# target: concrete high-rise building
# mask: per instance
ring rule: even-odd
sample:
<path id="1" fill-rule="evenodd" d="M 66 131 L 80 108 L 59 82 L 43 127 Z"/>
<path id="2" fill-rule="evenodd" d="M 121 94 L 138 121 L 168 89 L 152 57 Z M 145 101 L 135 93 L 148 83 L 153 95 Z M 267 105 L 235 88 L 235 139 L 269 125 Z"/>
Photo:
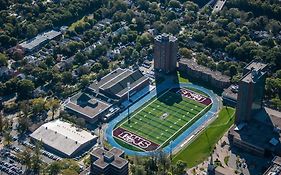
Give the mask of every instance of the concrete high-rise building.
<path id="1" fill-rule="evenodd" d="M 243 77 L 240 79 L 239 84 L 238 98 L 237 102 L 236 119 L 236 123 L 241 123 L 250 121 L 254 114 L 262 108 L 262 102 L 264 95 L 266 72 L 267 65 L 262 63 L 255 62 L 251 62 L 246 66 L 245 67 L 243 71 Z"/>
<path id="2" fill-rule="evenodd" d="M 154 42 L 154 68 L 159 71 L 162 71 L 166 73 L 170 73 L 176 70 L 177 62 L 178 45 L 178 41 L 176 37 L 164 33 L 161 35 L 159 35 L 155 37 Z"/>

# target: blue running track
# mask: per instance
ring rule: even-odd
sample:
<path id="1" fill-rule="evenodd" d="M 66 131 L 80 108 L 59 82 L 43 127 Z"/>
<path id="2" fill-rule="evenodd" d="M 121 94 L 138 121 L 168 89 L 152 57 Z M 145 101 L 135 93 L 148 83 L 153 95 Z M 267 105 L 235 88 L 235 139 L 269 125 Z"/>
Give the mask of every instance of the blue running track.
<path id="1" fill-rule="evenodd" d="M 181 82 L 180 87 L 188 87 L 197 89 L 209 95 L 209 96 L 212 100 L 213 103 L 211 109 L 206 113 L 199 119 L 182 133 L 174 140 L 168 145 L 162 149 L 166 154 L 170 153 L 171 149 L 174 150 L 181 144 L 184 140 L 192 135 L 194 131 L 204 124 L 210 119 L 215 116 L 214 114 L 218 112 L 219 108 L 219 100 L 216 95 L 212 91 L 200 86 L 195 85 L 190 83 L 182 83 Z M 113 130 L 118 123 L 127 116 L 127 110 L 126 110 L 120 114 L 114 119 L 108 123 L 108 126 L 106 130 L 106 137 L 108 142 L 114 147 L 120 148 L 120 149 L 124 150 L 127 155 L 147 156 L 151 155 L 151 152 L 140 152 L 127 149 L 121 146 L 117 143 L 113 137 Z M 139 108 L 148 101 L 157 95 L 156 88 L 134 104 L 130 107 L 130 111 L 131 113 L 138 109 Z M 166 90 L 171 88 L 178 87 L 178 84 L 177 86 L 173 83 L 170 81 L 165 81 L 164 83 L 160 84 L 157 88 L 158 93 Z"/>

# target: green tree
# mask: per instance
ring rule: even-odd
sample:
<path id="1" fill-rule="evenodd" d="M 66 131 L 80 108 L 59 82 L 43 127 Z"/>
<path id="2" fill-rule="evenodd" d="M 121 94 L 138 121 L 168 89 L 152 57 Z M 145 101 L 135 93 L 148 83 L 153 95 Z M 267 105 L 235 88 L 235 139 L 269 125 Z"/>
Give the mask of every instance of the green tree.
<path id="1" fill-rule="evenodd" d="M 54 116 L 57 109 L 59 109 L 60 105 L 60 101 L 58 99 L 52 98 L 48 100 L 47 99 L 47 104 L 46 104 L 49 109 L 51 110 L 52 114 L 52 120 L 54 120 Z"/>
<path id="2" fill-rule="evenodd" d="M 8 131 L 7 130 L 4 134 L 4 141 L 5 145 L 9 145 L 8 146 L 10 145 L 12 141 L 12 137 L 10 132 Z"/>
<path id="3" fill-rule="evenodd" d="M 173 172 L 175 175 L 181 175 L 186 173 L 185 169 L 187 168 L 187 164 L 186 163 L 182 161 L 178 161 L 176 164 L 176 165 Z"/>
<path id="4" fill-rule="evenodd" d="M 88 75 L 83 75 L 82 77 L 81 75 L 80 83 L 83 88 L 89 85 L 90 81 L 90 79 Z"/>
<path id="5" fill-rule="evenodd" d="M 169 2 L 169 6 L 173 8 L 180 8 L 181 6 L 180 2 L 176 0 L 172 0 Z"/>
<path id="6" fill-rule="evenodd" d="M 17 129 L 20 135 L 21 134 L 22 134 L 26 132 L 27 130 L 28 132 L 29 123 L 28 118 L 24 116 L 22 116 L 18 118 L 18 124 Z"/>
<path id="7" fill-rule="evenodd" d="M 27 118 L 30 110 L 30 105 L 28 100 L 23 100 L 25 101 L 21 101 L 19 105 L 20 110 L 23 114 L 25 118 Z"/>
<path id="8" fill-rule="evenodd" d="M 102 68 L 102 67 L 101 63 L 95 63 L 92 67 L 92 71 L 96 73 L 98 73 Z"/>
<path id="9" fill-rule="evenodd" d="M 229 68 L 231 78 L 232 77 L 236 75 L 238 71 L 237 72 L 237 67 L 235 65 L 231 65 Z"/>
<path id="10" fill-rule="evenodd" d="M 190 49 L 186 48 L 181 48 L 180 47 L 179 52 L 184 58 L 191 59 L 192 57 L 192 51 Z"/>
<path id="11" fill-rule="evenodd" d="M 18 153 L 17 158 L 18 156 L 18 158 L 21 162 L 22 164 L 26 166 L 27 170 L 28 173 L 31 169 L 32 163 L 31 159 L 32 161 L 31 157 L 32 159 L 32 151 L 28 148 L 27 148 L 22 152 Z"/>
<path id="12" fill-rule="evenodd" d="M 72 73 L 68 71 L 64 72 L 62 74 L 62 82 L 65 84 L 71 84 L 72 82 L 73 76 L 72 78 Z"/>
<path id="13" fill-rule="evenodd" d="M 38 32 L 37 28 L 34 26 L 36 25 L 30 24 L 26 26 L 26 34 L 28 38 L 30 38 L 36 36 Z"/>
<path id="14" fill-rule="evenodd" d="M 36 142 L 35 147 L 34 153 L 31 158 L 32 167 L 31 165 L 32 170 L 35 174 L 39 174 L 41 167 L 42 162 L 41 157 L 40 159 L 41 153 L 42 143 L 40 142 Z"/>
<path id="15" fill-rule="evenodd" d="M 4 128 L 4 120 L 3 115 L 4 114 L 0 113 L 0 135 L 2 135 Z"/>
<path id="16" fill-rule="evenodd" d="M 107 69 L 109 66 L 109 61 L 107 57 L 102 56 L 99 60 L 100 65 L 101 63 L 102 69 Z"/>
<path id="17" fill-rule="evenodd" d="M 31 101 L 31 105 L 33 113 L 36 115 L 44 111 L 45 109 L 45 103 L 46 103 L 44 98 L 40 97 L 38 98 L 36 98 Z"/>
<path id="18" fill-rule="evenodd" d="M 8 64 L 8 59 L 6 55 L 2 53 L 0 53 L 0 67 L 3 66 L 7 66 Z"/>
<path id="19" fill-rule="evenodd" d="M 32 93 L 35 88 L 35 86 L 33 82 L 31 80 L 23 79 L 24 80 L 20 80 L 18 83 L 17 91 L 18 93 L 19 98 L 23 99 L 27 99 L 27 98 L 31 97 Z"/>
<path id="20" fill-rule="evenodd" d="M 77 118 L 76 123 L 78 125 L 83 128 L 83 126 L 84 128 L 86 124 L 85 119 L 81 118 Z"/>
<path id="21" fill-rule="evenodd" d="M 49 165 L 47 169 L 48 169 L 48 173 L 51 175 L 58 175 L 61 171 L 62 168 L 60 162 L 55 161 L 53 162 Z"/>
<path id="22" fill-rule="evenodd" d="M 79 52 L 77 54 L 76 52 L 74 59 L 75 59 L 75 63 L 81 65 L 85 63 L 87 59 L 87 58 L 83 53 Z"/>

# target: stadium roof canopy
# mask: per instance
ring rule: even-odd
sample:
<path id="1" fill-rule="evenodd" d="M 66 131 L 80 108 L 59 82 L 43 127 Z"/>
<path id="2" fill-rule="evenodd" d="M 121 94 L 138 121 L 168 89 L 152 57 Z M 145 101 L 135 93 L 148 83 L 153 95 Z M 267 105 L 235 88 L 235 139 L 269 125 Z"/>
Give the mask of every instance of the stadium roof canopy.
<path id="1" fill-rule="evenodd" d="M 140 86 L 141 86 L 147 82 L 147 85 L 149 79 L 142 74 L 140 70 L 135 70 L 135 71 L 128 69 L 124 69 L 118 68 L 102 78 L 100 81 L 94 81 L 89 87 L 89 89 L 96 93 L 107 93 L 104 95 L 108 95 L 111 97 L 109 98 L 114 98 L 118 99 L 123 98 L 126 96 L 128 90 L 127 85 L 128 81 L 130 84 L 130 92 L 134 92 Z"/>

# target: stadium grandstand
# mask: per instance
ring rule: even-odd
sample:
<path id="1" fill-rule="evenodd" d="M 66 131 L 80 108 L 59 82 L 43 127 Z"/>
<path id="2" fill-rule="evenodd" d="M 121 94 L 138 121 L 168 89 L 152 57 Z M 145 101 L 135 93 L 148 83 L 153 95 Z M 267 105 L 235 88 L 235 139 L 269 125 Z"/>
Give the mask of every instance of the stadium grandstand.
<path id="1" fill-rule="evenodd" d="M 127 97 L 128 90 L 127 83 L 130 83 L 130 95 L 131 97 L 140 92 L 145 88 L 149 86 L 149 78 L 143 75 L 140 70 L 136 70 L 124 69 L 118 68 L 105 76 L 99 80 L 95 80 L 85 91 L 78 93 L 66 100 L 64 104 L 66 110 L 70 112 L 75 114 L 76 116 L 84 118 L 87 122 L 92 123 L 97 123 L 100 119 L 107 120 L 113 116 L 120 110 L 120 106 L 122 102 L 126 101 Z"/>
<path id="2" fill-rule="evenodd" d="M 148 78 L 144 76 L 143 75 L 140 70 L 135 70 L 135 71 L 128 69 L 123 69 L 119 68 L 104 77 L 99 81 L 94 81 L 89 87 L 90 90 L 94 93 L 98 94 L 102 94 L 112 99 L 122 100 L 126 98 L 127 96 L 128 89 L 127 84 L 129 81 L 130 85 L 130 93 L 131 95 L 135 94 L 138 90 L 140 90 L 144 87 L 149 85 L 149 78 Z"/>

